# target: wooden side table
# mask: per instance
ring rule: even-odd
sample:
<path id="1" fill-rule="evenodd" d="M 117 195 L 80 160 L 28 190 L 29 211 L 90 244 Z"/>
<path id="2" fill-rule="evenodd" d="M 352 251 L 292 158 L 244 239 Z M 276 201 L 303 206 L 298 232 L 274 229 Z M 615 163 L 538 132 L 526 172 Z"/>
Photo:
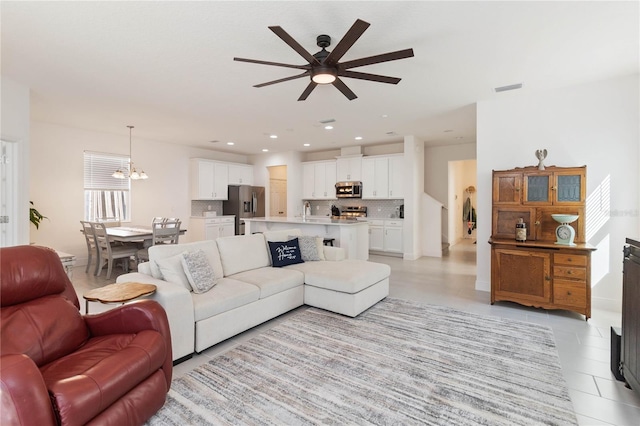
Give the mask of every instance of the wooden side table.
<path id="1" fill-rule="evenodd" d="M 96 302 L 100 302 L 105 304 L 110 303 L 124 303 L 140 297 L 151 295 L 156 291 L 157 287 L 151 284 L 146 284 L 134 282 L 126 282 L 128 283 L 110 284 L 100 288 L 91 290 L 83 295 L 85 302 L 85 313 L 88 313 L 88 306 L 90 301 Z"/>

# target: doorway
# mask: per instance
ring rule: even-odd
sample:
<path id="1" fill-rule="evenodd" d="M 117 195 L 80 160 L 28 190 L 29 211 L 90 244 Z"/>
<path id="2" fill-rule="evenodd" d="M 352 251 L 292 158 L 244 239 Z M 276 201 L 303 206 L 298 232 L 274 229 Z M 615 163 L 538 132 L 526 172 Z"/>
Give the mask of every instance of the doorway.
<path id="1" fill-rule="evenodd" d="M 281 165 L 279 166 L 273 166 L 267 167 L 269 174 L 269 215 L 272 217 L 287 217 L 287 165 Z"/>
<path id="2" fill-rule="evenodd" d="M 447 234 L 448 240 L 451 246 L 456 244 L 465 240 L 472 240 L 475 242 L 476 237 L 477 217 L 476 219 L 477 199 L 477 160 L 462 160 L 458 161 L 450 161 L 448 168 L 449 179 L 448 186 L 448 215 Z"/>

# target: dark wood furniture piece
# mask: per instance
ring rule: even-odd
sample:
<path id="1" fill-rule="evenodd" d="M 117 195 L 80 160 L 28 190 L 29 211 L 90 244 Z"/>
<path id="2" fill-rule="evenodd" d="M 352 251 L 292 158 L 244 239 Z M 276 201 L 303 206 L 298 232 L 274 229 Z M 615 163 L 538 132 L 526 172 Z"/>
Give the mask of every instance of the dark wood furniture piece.
<path id="1" fill-rule="evenodd" d="M 586 243 L 585 229 L 586 167 L 559 167 L 551 166 L 541 170 L 534 166 L 493 172 L 492 211 L 492 235 L 489 242 L 492 246 L 491 265 L 491 303 L 498 301 L 508 301 L 548 309 L 565 309 L 583 314 L 587 319 L 591 317 L 590 255 L 595 248 Z M 551 214 L 579 214 L 579 219 L 570 225 L 576 230 L 575 245 L 571 246 L 556 244 L 555 230 L 559 224 L 552 218 Z M 527 230 L 527 242 L 515 242 L 515 225 L 521 217 L 525 223 Z"/>
<path id="2" fill-rule="evenodd" d="M 640 395 L 640 273 L 640 239 L 633 239 L 627 238 L 624 250 L 623 273 L 623 294 L 622 317 L 622 348 L 621 355 L 622 373 L 627 384 Z"/>

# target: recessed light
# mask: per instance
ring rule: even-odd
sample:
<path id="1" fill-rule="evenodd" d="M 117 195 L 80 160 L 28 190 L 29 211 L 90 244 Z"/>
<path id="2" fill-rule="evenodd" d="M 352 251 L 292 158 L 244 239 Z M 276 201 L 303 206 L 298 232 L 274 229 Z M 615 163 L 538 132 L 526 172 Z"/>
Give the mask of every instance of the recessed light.
<path id="1" fill-rule="evenodd" d="M 303 146 L 308 147 L 311 145 L 308 143 L 304 143 Z"/>
<path id="2" fill-rule="evenodd" d="M 267 149 L 262 149 L 262 152 L 269 152 L 269 150 Z"/>
<path id="3" fill-rule="evenodd" d="M 227 141 L 227 145 L 232 146 L 234 145 L 234 142 L 229 141 L 228 143 Z"/>
<path id="4" fill-rule="evenodd" d="M 333 129 L 333 126 L 331 125 L 327 125 L 323 127 L 325 128 L 323 129 L 329 130 Z"/>
<path id="5" fill-rule="evenodd" d="M 387 114 L 384 114 L 380 117 L 385 118 L 389 117 L 388 116 Z"/>
<path id="6" fill-rule="evenodd" d="M 278 137 L 277 135 L 273 134 L 271 134 L 270 137 L 272 139 L 277 139 Z"/>
<path id="7" fill-rule="evenodd" d="M 356 135 L 355 140 L 361 140 L 364 138 L 361 136 L 357 136 Z"/>

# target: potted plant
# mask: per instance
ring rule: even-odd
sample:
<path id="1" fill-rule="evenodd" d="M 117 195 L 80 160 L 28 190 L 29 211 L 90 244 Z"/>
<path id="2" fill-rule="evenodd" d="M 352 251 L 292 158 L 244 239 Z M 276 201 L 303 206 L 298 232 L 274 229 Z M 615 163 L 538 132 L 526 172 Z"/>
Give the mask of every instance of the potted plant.
<path id="1" fill-rule="evenodd" d="M 48 218 L 44 216 L 34 207 L 34 202 L 30 201 L 31 206 L 30 209 L 30 222 L 34 224 L 36 228 L 37 229 L 38 229 L 40 224 L 43 219 L 48 219 Z"/>

